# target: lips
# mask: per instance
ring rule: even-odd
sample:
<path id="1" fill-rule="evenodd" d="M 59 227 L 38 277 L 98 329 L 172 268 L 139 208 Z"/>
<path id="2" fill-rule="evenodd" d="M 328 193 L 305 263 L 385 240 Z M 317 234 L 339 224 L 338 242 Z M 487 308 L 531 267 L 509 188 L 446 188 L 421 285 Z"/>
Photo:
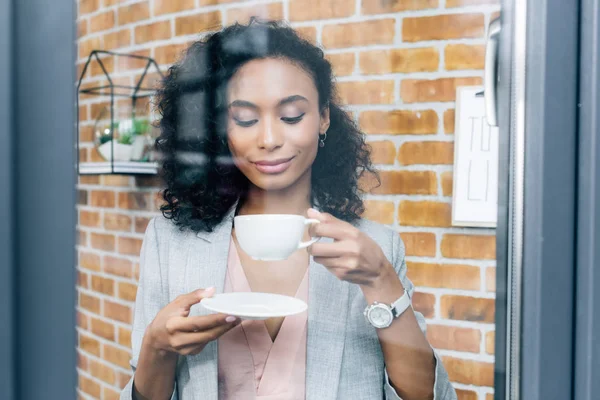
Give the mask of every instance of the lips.
<path id="1" fill-rule="evenodd" d="M 255 167 L 259 172 L 267 174 L 276 174 L 281 173 L 288 169 L 292 161 L 295 157 L 282 159 L 272 160 L 262 160 L 254 162 Z"/>

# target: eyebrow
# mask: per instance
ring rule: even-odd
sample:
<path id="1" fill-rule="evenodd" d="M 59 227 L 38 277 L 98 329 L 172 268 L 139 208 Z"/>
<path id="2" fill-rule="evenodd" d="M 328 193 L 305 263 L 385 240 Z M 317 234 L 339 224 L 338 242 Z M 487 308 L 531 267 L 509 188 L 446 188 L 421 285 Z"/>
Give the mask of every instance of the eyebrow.
<path id="1" fill-rule="evenodd" d="M 299 101 L 304 101 L 308 102 L 308 99 L 300 95 L 293 95 L 285 98 L 279 101 L 278 107 L 287 104 Z M 259 107 L 255 104 L 248 101 L 242 100 L 235 100 L 230 103 L 229 107 L 243 107 L 247 108 L 258 109 Z"/>

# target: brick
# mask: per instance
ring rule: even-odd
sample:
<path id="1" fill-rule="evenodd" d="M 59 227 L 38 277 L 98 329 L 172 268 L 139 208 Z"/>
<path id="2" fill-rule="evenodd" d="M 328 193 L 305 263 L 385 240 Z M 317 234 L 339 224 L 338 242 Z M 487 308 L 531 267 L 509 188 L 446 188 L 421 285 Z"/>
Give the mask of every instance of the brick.
<path id="1" fill-rule="evenodd" d="M 87 162 L 88 160 L 87 153 L 87 149 L 80 149 L 79 152 L 79 161 L 82 162 Z"/>
<path id="2" fill-rule="evenodd" d="M 79 333 L 79 348 L 83 350 L 88 353 L 95 355 L 99 357 L 100 355 L 100 342 L 92 337 Z"/>
<path id="3" fill-rule="evenodd" d="M 446 0 L 446 8 L 462 7 L 466 6 L 483 5 L 489 5 L 493 4 L 495 5 L 500 3 L 500 0 Z"/>
<path id="4" fill-rule="evenodd" d="M 475 45 L 453 44 L 445 46 L 445 70 L 480 70 L 484 68 L 485 60 L 485 45 Z"/>
<path id="5" fill-rule="evenodd" d="M 438 49 L 431 47 L 425 48 L 416 48 L 366 51 L 359 54 L 359 61 L 360 71 L 365 74 L 409 73 L 412 72 L 432 72 L 438 70 L 440 58 Z"/>
<path id="6" fill-rule="evenodd" d="M 333 18 L 342 18 L 352 16 L 355 12 L 355 0 L 332 0 L 328 1 L 316 0 L 290 0 L 289 7 L 290 21 L 303 21 L 324 19 Z"/>
<path id="7" fill-rule="evenodd" d="M 452 295 L 445 295 L 441 297 L 441 312 L 443 318 L 455 320 L 462 320 L 475 322 L 494 323 L 495 302 L 494 299 L 469 297 L 468 296 Z"/>
<path id="8" fill-rule="evenodd" d="M 142 240 L 133 238 L 128 238 L 120 237 L 118 240 L 119 253 L 123 254 L 139 256 L 141 250 Z"/>
<path id="9" fill-rule="evenodd" d="M 442 240 L 441 247 L 442 255 L 447 258 L 481 259 L 495 260 L 496 255 L 496 245 L 495 236 L 487 235 L 473 235 L 445 234 Z"/>
<path id="10" fill-rule="evenodd" d="M 485 340 L 485 350 L 487 354 L 490 354 L 492 355 L 496 352 L 494 351 L 495 345 L 495 331 L 491 331 L 486 333 Z"/>
<path id="11" fill-rule="evenodd" d="M 114 293 L 114 288 L 115 284 L 114 280 L 107 278 L 102 277 L 95 275 L 93 275 L 91 280 L 92 284 L 92 289 L 97 292 L 112 296 Z"/>
<path id="12" fill-rule="evenodd" d="M 486 291 L 491 292 L 496 292 L 496 268 L 494 267 L 490 267 L 486 269 L 485 277 L 486 279 Z"/>
<path id="13" fill-rule="evenodd" d="M 94 360 L 90 360 L 89 367 L 90 367 L 89 371 L 92 376 L 105 382 L 112 385 L 116 382 L 116 377 L 115 372 L 112 367 L 110 367 L 104 364 Z"/>
<path id="14" fill-rule="evenodd" d="M 76 312 L 77 326 L 85 330 L 88 330 L 89 324 L 89 320 L 87 316 L 83 313 L 79 311 Z"/>
<path id="15" fill-rule="evenodd" d="M 367 0 L 362 2 L 361 13 L 367 15 L 371 14 L 394 13 L 413 10 L 420 10 L 433 8 L 437 8 L 440 0 Z"/>
<path id="16" fill-rule="evenodd" d="M 372 221 L 378 222 L 384 224 L 393 224 L 394 218 L 394 203 L 389 201 L 369 200 L 364 201 L 365 207 L 365 212 L 362 217 Z"/>
<path id="17" fill-rule="evenodd" d="M 176 62 L 183 54 L 188 45 L 185 43 L 182 44 L 171 44 L 155 48 L 154 52 L 154 56 L 155 60 L 158 64 L 172 64 Z"/>
<path id="18" fill-rule="evenodd" d="M 131 261 L 124 259 L 116 257 L 110 256 L 105 256 L 103 264 L 104 270 L 105 273 L 113 275 L 122 277 L 131 278 L 133 273 L 133 269 Z"/>
<path id="19" fill-rule="evenodd" d="M 435 257 L 436 253 L 436 239 L 435 234 L 424 232 L 404 232 L 399 234 L 405 245 L 407 256 L 428 257 Z"/>
<path id="20" fill-rule="evenodd" d="M 83 252 L 83 251 L 79 253 L 79 265 L 83 268 L 94 271 L 100 271 L 101 261 L 99 256 L 95 254 L 91 253 Z"/>
<path id="21" fill-rule="evenodd" d="M 453 14 L 419 17 L 407 17 L 403 19 L 402 26 L 402 40 L 405 42 L 413 42 L 433 40 L 442 40 L 466 38 L 478 38 L 483 37 L 485 30 L 485 21 L 484 14 L 480 13 L 475 13 L 471 14 Z"/>
<path id="22" fill-rule="evenodd" d="M 165 40 L 171 38 L 171 21 L 167 20 L 139 26 L 135 27 L 134 33 L 135 43 L 140 44 L 161 40 Z"/>
<path id="23" fill-rule="evenodd" d="M 124 388 L 132 376 L 132 374 L 128 372 L 127 373 L 118 371 L 117 373 L 118 385 L 119 388 Z"/>
<path id="24" fill-rule="evenodd" d="M 77 37 L 80 38 L 88 34 L 89 30 L 88 24 L 88 20 L 86 19 L 81 19 L 77 24 Z M 77 75 L 80 76 L 80 73 Z"/>
<path id="25" fill-rule="evenodd" d="M 95 398 L 100 398 L 101 392 L 101 386 L 97 383 L 91 379 L 86 377 L 79 373 L 78 380 L 78 386 L 81 391 Z"/>
<path id="26" fill-rule="evenodd" d="M 223 4 L 227 4 L 235 2 L 239 2 L 241 0 L 199 0 L 199 5 L 202 6 L 218 5 Z"/>
<path id="27" fill-rule="evenodd" d="M 394 102 L 394 81 L 390 80 L 374 80 L 370 81 L 346 82 L 341 82 L 337 84 L 338 94 L 342 103 L 349 105 L 368 104 L 390 104 Z"/>
<path id="28" fill-rule="evenodd" d="M 79 293 L 79 305 L 80 307 L 89 311 L 93 313 L 99 314 L 100 312 L 100 299 L 94 296 L 88 295 L 83 293 Z"/>
<path id="29" fill-rule="evenodd" d="M 118 287 L 118 297 L 123 300 L 134 302 L 136 298 L 137 289 L 137 285 L 136 285 L 129 283 L 123 282 L 119 282 Z"/>
<path id="30" fill-rule="evenodd" d="M 314 44 L 316 43 L 317 32 L 315 27 L 311 26 L 307 26 L 303 27 L 300 27 L 294 28 L 297 34 L 304 39 Z"/>
<path id="31" fill-rule="evenodd" d="M 104 48 L 107 50 L 113 50 L 131 46 L 131 29 L 127 28 L 112 32 L 104 35 Z"/>
<path id="32" fill-rule="evenodd" d="M 448 373 L 450 380 L 453 382 L 478 386 L 484 386 L 493 387 L 494 367 L 494 363 L 483 362 L 479 361 L 460 359 L 452 357 L 443 357 L 442 361 Z"/>
<path id="33" fill-rule="evenodd" d="M 92 77 L 99 76 L 101 75 L 106 76 L 105 71 L 109 74 L 114 73 L 114 57 L 101 57 L 102 65 L 96 60 L 92 61 L 90 65 L 90 73 Z M 104 66 L 104 70 L 103 71 L 102 67 Z"/>
<path id="34" fill-rule="evenodd" d="M 95 249 L 107 251 L 115 251 L 115 236 L 110 234 L 91 233 L 90 239 L 91 243 L 91 247 Z"/>
<path id="35" fill-rule="evenodd" d="M 453 173 L 451 172 L 443 172 L 441 175 L 441 180 L 442 192 L 443 196 L 452 196 L 453 190 Z"/>
<path id="36" fill-rule="evenodd" d="M 486 400 L 494 400 L 494 394 L 487 393 L 485 399 Z"/>
<path id="37" fill-rule="evenodd" d="M 104 338 L 108 340 L 115 341 L 115 328 L 112 323 L 108 323 L 99 319 L 92 317 L 91 320 L 91 331 L 96 335 Z"/>
<path id="38" fill-rule="evenodd" d="M 91 205 L 95 207 L 111 208 L 115 207 L 115 193 L 111 191 L 91 191 Z"/>
<path id="39" fill-rule="evenodd" d="M 131 231 L 132 223 L 132 218 L 126 215 L 110 213 L 106 213 L 104 216 L 104 225 L 105 229 L 110 230 L 129 232 Z"/>
<path id="40" fill-rule="evenodd" d="M 177 36 L 198 34 L 207 31 L 215 31 L 221 29 L 222 25 L 221 13 L 218 11 L 213 12 L 197 14 L 179 17 L 175 20 L 175 28 Z"/>
<path id="41" fill-rule="evenodd" d="M 166 14 L 179 12 L 192 9 L 195 7 L 195 0 L 154 0 L 153 12 L 155 16 Z"/>
<path id="42" fill-rule="evenodd" d="M 455 129 L 455 110 L 453 109 L 449 109 L 444 112 L 443 117 L 444 133 L 449 134 L 453 134 Z"/>
<path id="43" fill-rule="evenodd" d="M 398 210 L 398 219 L 400 224 L 406 226 L 444 227 L 451 227 L 451 215 L 452 211 L 450 203 L 446 203 L 431 201 L 409 201 L 405 200 L 400 202 Z"/>
<path id="44" fill-rule="evenodd" d="M 425 318 L 433 318 L 435 313 L 435 297 L 433 294 L 417 292 L 414 292 L 412 299 L 412 304 L 414 309 L 419 312 L 423 314 Z"/>
<path id="45" fill-rule="evenodd" d="M 339 24 L 324 25 L 322 33 L 322 43 L 325 48 L 340 48 L 381 44 L 389 44 L 393 43 L 395 32 L 395 19 L 382 19 L 378 20 Z"/>
<path id="46" fill-rule="evenodd" d="M 405 142 L 400 148 L 398 152 L 398 160 L 401 165 L 415 165 L 419 164 L 424 165 L 452 165 L 454 162 L 454 143 L 446 141 L 427 141 L 425 142 Z"/>
<path id="47" fill-rule="evenodd" d="M 134 4 L 118 7 L 118 25 L 124 25 L 140 21 L 149 19 L 150 15 L 148 1 L 143 1 Z"/>
<path id="48" fill-rule="evenodd" d="M 77 243 L 75 243 L 79 246 L 86 247 L 88 246 L 87 233 L 79 230 L 77 238 Z"/>
<path id="49" fill-rule="evenodd" d="M 427 337 L 431 345 L 437 349 L 443 349 L 475 353 L 479 353 L 480 347 L 481 335 L 480 331 L 476 329 L 439 325 L 428 325 L 427 330 Z"/>
<path id="50" fill-rule="evenodd" d="M 100 181 L 98 176 L 90 175 L 80 175 L 79 178 L 79 182 L 80 184 L 89 185 L 96 185 L 100 184 Z"/>
<path id="51" fill-rule="evenodd" d="M 104 386 L 102 389 L 103 393 L 103 400 L 119 400 L 120 398 L 120 392 L 118 392 L 108 387 Z"/>
<path id="52" fill-rule="evenodd" d="M 130 356 L 131 358 L 130 352 L 123 350 L 108 344 L 104 344 L 103 347 L 104 359 L 114 364 L 123 368 L 130 368 L 129 362 Z"/>
<path id="53" fill-rule="evenodd" d="M 139 263 L 134 263 L 133 269 L 134 273 L 134 278 L 136 282 L 139 282 L 139 272 L 140 268 L 139 267 Z"/>
<path id="54" fill-rule="evenodd" d="M 77 368 L 86 371 L 88 370 L 89 359 L 83 353 L 79 351 L 77 351 Z"/>
<path id="55" fill-rule="evenodd" d="M 375 164 L 394 164 L 395 159 L 396 155 L 396 148 L 394 143 L 390 141 L 373 141 L 368 143 L 371 148 L 371 161 Z"/>
<path id="56" fill-rule="evenodd" d="M 79 215 L 79 224 L 83 226 L 88 226 L 95 227 L 100 226 L 100 213 L 91 211 L 80 210 Z"/>
<path id="57" fill-rule="evenodd" d="M 123 346 L 127 347 L 131 347 L 131 330 L 127 328 L 122 327 L 118 327 L 118 343 Z"/>
<path id="58" fill-rule="evenodd" d="M 80 141 L 85 142 L 92 142 L 94 139 L 94 134 L 93 127 L 91 126 L 80 126 L 79 133 Z M 86 176 L 89 178 L 98 178 L 95 176 Z M 84 176 L 80 176 L 81 179 Z"/>
<path id="59" fill-rule="evenodd" d="M 416 286 L 468 290 L 480 290 L 480 268 L 476 266 L 447 264 L 435 264 L 415 262 L 408 261 L 408 275 Z"/>
<path id="60" fill-rule="evenodd" d="M 84 14 L 88 14 L 98 10 L 99 6 L 99 0 L 80 0 L 78 1 L 79 9 L 78 14 L 80 15 Z"/>
<path id="61" fill-rule="evenodd" d="M 107 186 L 112 186 L 125 187 L 130 186 L 130 177 L 125 175 L 102 175 L 101 178 L 102 185 Z"/>
<path id="62" fill-rule="evenodd" d="M 101 31 L 107 30 L 113 28 L 115 25 L 115 12 L 111 10 L 94 16 L 90 18 L 89 28 L 91 33 L 95 33 Z"/>
<path id="63" fill-rule="evenodd" d="M 355 66 L 355 53 L 336 53 L 334 54 L 327 54 L 326 59 L 331 63 L 333 70 L 335 76 L 345 76 L 350 75 L 354 72 Z"/>
<path id="64" fill-rule="evenodd" d="M 119 192 L 118 195 L 118 204 L 119 208 L 123 209 L 132 210 L 152 210 L 152 204 L 151 197 L 150 193 L 134 192 Z"/>
<path id="65" fill-rule="evenodd" d="M 80 287 L 85 288 L 89 288 L 89 274 L 85 272 L 77 270 L 77 285 Z"/>
<path id="66" fill-rule="evenodd" d="M 457 396 L 457 400 L 478 400 L 478 396 L 477 392 L 469 390 L 457 389 L 455 389 Z"/>
<path id="67" fill-rule="evenodd" d="M 140 233 L 145 233 L 145 232 L 150 221 L 150 218 L 146 217 L 135 217 L 135 221 L 134 224 L 135 228 L 135 232 Z"/>
<path id="68" fill-rule="evenodd" d="M 431 171 L 380 171 L 381 185 L 372 189 L 371 194 L 403 194 L 424 195 L 437 193 L 437 180 L 435 172 Z"/>
<path id="69" fill-rule="evenodd" d="M 130 307 L 119 304 L 108 300 L 103 300 L 103 315 L 108 318 L 113 320 L 118 321 L 129 324 L 133 323 L 132 322 L 132 311 Z"/>
<path id="70" fill-rule="evenodd" d="M 123 72 L 132 70 L 136 70 L 144 68 L 148 64 L 148 60 L 144 58 L 123 57 L 119 57 L 118 64 L 118 69 Z M 150 57 L 150 49 L 146 50 L 143 50 L 128 52 L 128 54 L 141 56 L 144 57 Z"/>
<path id="71" fill-rule="evenodd" d="M 433 134 L 437 133 L 438 127 L 438 118 L 437 113 L 433 110 L 423 110 L 419 111 L 407 110 L 395 110 L 391 111 L 366 111 L 361 113 L 359 117 L 359 123 L 362 129 L 368 134 L 385 134 L 394 135 L 405 134 L 416 135 Z"/>
<path id="72" fill-rule="evenodd" d="M 482 84 L 482 79 L 478 77 L 466 77 L 464 78 L 443 78 L 432 80 L 426 80 L 406 79 L 401 82 L 400 92 L 402 100 L 406 103 L 433 102 L 453 102 L 456 98 L 456 88 L 460 86 L 472 86 Z"/>
<path id="73" fill-rule="evenodd" d="M 273 20 L 279 20 L 283 19 L 283 3 L 270 3 L 268 4 L 259 4 L 247 7 L 233 8 L 227 10 L 227 23 L 230 24 L 237 22 L 244 24 L 248 23 L 252 17 L 256 17 L 260 19 Z"/>
<path id="74" fill-rule="evenodd" d="M 94 36 L 89 38 L 81 40 L 78 43 L 79 50 L 78 55 L 79 53 L 79 58 L 87 58 L 93 50 L 99 50 L 103 48 L 102 42 L 102 38 L 98 36 Z"/>

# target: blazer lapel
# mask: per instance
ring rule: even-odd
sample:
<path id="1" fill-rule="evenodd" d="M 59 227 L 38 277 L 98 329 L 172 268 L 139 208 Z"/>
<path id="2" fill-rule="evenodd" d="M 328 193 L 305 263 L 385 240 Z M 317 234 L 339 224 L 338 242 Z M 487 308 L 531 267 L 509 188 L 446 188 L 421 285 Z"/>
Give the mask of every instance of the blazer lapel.
<path id="1" fill-rule="evenodd" d="M 335 400 L 337 396 L 342 358 L 344 346 L 348 305 L 349 283 L 341 281 L 320 264 L 314 262 L 310 256 L 309 285 L 309 299 L 306 377 L 306 400 Z M 331 239 L 323 238 L 322 242 L 331 241 Z"/>
<path id="2" fill-rule="evenodd" d="M 227 263 L 235 205 L 224 218 L 222 222 L 210 233 L 202 232 L 198 233 L 191 244 L 185 275 L 187 292 L 200 288 L 215 287 L 217 293 L 222 293 L 227 269 Z M 217 341 L 211 341 L 200 354 L 186 357 L 191 378 L 189 384 L 191 388 L 190 393 L 194 394 L 194 399 L 201 400 L 218 400 L 218 366 Z M 191 308 L 191 315 L 208 315 L 209 311 L 198 304 Z"/>

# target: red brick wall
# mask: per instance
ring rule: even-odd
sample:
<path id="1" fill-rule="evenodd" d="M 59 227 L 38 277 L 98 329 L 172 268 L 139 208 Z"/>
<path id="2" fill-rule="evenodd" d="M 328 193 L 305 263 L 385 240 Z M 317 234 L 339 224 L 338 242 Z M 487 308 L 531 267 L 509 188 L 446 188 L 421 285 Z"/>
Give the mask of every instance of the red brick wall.
<path id="1" fill-rule="evenodd" d="M 409 276 L 418 287 L 414 303 L 429 321 L 428 338 L 441 354 L 461 399 L 490 399 L 493 391 L 495 258 L 494 229 L 451 228 L 451 206 L 455 87 L 482 83 L 486 25 L 499 9 L 498 0 L 173 0 L 79 0 L 79 68 L 92 49 L 110 49 L 153 56 L 164 68 L 174 61 L 183 48 L 199 34 L 254 15 L 288 19 L 302 34 L 322 46 L 337 72 L 340 94 L 368 136 L 382 179 L 382 185 L 367 196 L 367 217 L 398 229 L 407 247 Z M 87 399 L 117 399 L 119 390 L 129 378 L 130 330 L 139 267 L 138 256 L 147 221 L 157 213 L 156 179 L 121 176 L 81 176 L 79 181 L 78 310 L 79 395 Z M 98 100 L 88 96 L 80 107 L 82 126 L 82 160 L 100 160 L 91 143 L 93 114 L 99 109 Z M 140 73 L 140 65 L 107 63 L 110 71 L 128 83 Z M 97 66 L 88 73 L 88 81 L 101 79 Z"/>

